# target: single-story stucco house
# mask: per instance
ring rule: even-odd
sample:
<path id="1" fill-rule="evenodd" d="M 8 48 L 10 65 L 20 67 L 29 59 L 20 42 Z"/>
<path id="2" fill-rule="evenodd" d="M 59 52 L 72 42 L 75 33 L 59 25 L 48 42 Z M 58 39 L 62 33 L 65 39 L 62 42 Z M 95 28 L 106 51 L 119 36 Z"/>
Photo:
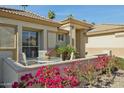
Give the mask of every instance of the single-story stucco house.
<path id="1" fill-rule="evenodd" d="M 87 33 L 88 39 L 88 41 L 86 45 L 86 50 L 88 53 L 89 54 L 94 54 L 104 51 L 108 50 L 113 52 L 111 53 L 116 56 L 123 57 L 124 57 L 124 25 L 110 24 L 102 24 L 100 25 L 95 25 L 93 30 L 91 30 Z"/>
<path id="2" fill-rule="evenodd" d="M 41 16 L 36 14 L 29 11 L 27 11 L 12 9 L 8 8 L 0 7 L 0 56 L 9 57 L 18 62 L 19 62 L 21 53 L 24 52 L 25 52 L 27 57 L 31 58 L 32 57 L 37 57 L 38 55 L 38 50 L 46 50 L 50 48 L 55 48 L 58 43 L 60 42 L 64 42 L 70 44 L 79 52 L 81 58 L 85 56 L 85 45 L 87 37 L 86 35 L 87 31 L 91 30 L 91 29 L 93 25 L 86 22 L 82 21 L 72 18 L 68 18 L 62 21 L 58 22 Z"/>
<path id="3" fill-rule="evenodd" d="M 124 57 L 123 53 L 124 51 L 124 43 L 123 45 L 124 37 L 124 30 L 123 25 L 96 25 L 90 24 L 85 21 L 78 20 L 73 18 L 68 18 L 62 21 L 58 22 L 54 20 L 43 17 L 37 14 L 33 13 L 29 11 L 20 10 L 8 8 L 0 7 L 0 85 L 4 85 L 7 87 L 11 87 L 11 84 L 15 81 L 19 81 L 20 77 L 26 73 L 30 73 L 35 74 L 38 68 L 42 66 L 49 65 L 53 65 L 57 66 L 61 68 L 66 66 L 72 63 L 73 62 L 82 62 L 82 64 L 95 62 L 100 55 L 109 55 L 106 53 L 100 53 L 101 51 L 106 50 L 112 50 L 112 53 L 118 56 L 122 56 Z M 22 59 L 22 55 L 23 51 L 25 53 L 27 58 L 36 58 L 39 56 L 38 51 L 47 50 L 53 48 L 55 48 L 57 44 L 62 43 L 62 42 L 68 44 L 69 44 L 74 47 L 77 52 L 79 52 L 79 54 L 80 58 L 63 61 L 59 61 L 55 62 L 56 61 L 49 62 L 41 63 L 43 62 L 39 63 L 38 64 L 39 60 L 37 60 L 37 63 L 32 65 L 26 65 L 20 64 L 23 58 Z M 90 54 L 97 54 L 92 56 L 84 58 L 86 54 L 87 51 L 89 55 Z"/>

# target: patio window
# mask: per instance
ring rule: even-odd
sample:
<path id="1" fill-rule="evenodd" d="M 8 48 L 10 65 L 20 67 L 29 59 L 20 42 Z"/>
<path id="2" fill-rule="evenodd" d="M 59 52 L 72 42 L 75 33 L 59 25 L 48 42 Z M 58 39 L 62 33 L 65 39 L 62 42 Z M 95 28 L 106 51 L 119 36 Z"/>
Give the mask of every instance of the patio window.
<path id="1" fill-rule="evenodd" d="M 6 26 L 0 26 L 0 49 L 11 49 L 16 48 L 16 33 L 15 28 Z"/>
<path id="2" fill-rule="evenodd" d="M 27 31 L 23 31 L 22 40 L 22 45 L 23 45 L 22 49 L 25 54 L 26 54 L 27 58 L 33 58 L 38 57 L 38 32 Z"/>

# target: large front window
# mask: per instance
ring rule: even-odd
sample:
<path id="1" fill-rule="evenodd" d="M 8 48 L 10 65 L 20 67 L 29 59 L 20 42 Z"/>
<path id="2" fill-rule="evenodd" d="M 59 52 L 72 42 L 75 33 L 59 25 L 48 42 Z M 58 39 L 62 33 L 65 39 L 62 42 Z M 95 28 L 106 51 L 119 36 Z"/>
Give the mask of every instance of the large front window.
<path id="1" fill-rule="evenodd" d="M 27 31 L 23 31 L 22 39 L 23 51 L 26 55 L 28 59 L 29 58 L 34 58 L 38 56 L 38 32 Z"/>
<path id="2" fill-rule="evenodd" d="M 6 49 L 10 49 L 11 47 L 11 49 L 16 47 L 16 33 L 15 28 L 6 26 L 0 26 L 0 50 L 2 48 Z"/>

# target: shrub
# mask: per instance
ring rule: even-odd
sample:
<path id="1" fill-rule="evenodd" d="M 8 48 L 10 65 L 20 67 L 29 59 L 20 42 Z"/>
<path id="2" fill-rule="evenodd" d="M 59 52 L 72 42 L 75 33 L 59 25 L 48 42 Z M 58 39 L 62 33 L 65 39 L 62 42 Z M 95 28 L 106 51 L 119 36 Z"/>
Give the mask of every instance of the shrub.
<path id="1" fill-rule="evenodd" d="M 107 56 L 98 56 L 98 57 L 95 63 L 95 69 L 98 70 L 102 70 L 106 68 L 111 58 Z"/>
<path id="2" fill-rule="evenodd" d="M 56 51 L 59 52 L 57 53 L 62 55 L 62 59 L 64 60 L 68 60 L 70 58 L 70 54 L 73 52 L 75 52 L 74 48 L 73 47 L 69 45 L 64 44 L 62 45 L 57 48 L 56 47 Z"/>
<path id="3" fill-rule="evenodd" d="M 33 74 L 26 74 L 22 76 L 21 77 L 19 82 L 14 82 L 12 85 L 13 88 L 22 88 L 31 87 L 35 87 L 33 86 L 37 83 L 35 79 L 32 75 Z"/>
<path id="4" fill-rule="evenodd" d="M 64 78 L 60 75 L 59 68 L 55 67 L 43 66 L 37 71 L 36 75 L 37 81 L 40 83 L 41 87 L 54 88 L 55 88 L 58 87 L 56 88 L 62 87 L 60 88 L 64 87 Z"/>
<path id="5" fill-rule="evenodd" d="M 60 75 L 60 71 L 59 68 L 50 66 L 41 66 L 43 67 L 39 68 L 35 76 L 34 77 L 30 74 L 25 74 L 25 75 L 21 77 L 19 82 L 14 82 L 12 85 L 13 88 L 21 88 L 34 87 L 49 88 L 59 88 L 70 87 L 74 87 L 78 86 L 79 82 L 77 78 L 75 77 L 77 76 L 65 76 L 61 74 Z"/>
<path id="6" fill-rule="evenodd" d="M 116 65 L 119 69 L 124 70 L 124 58 L 116 57 L 114 57 L 114 61 Z"/>
<path id="7" fill-rule="evenodd" d="M 21 77 L 19 82 L 14 82 L 12 85 L 13 88 L 22 88 L 33 87 L 50 88 L 56 88 L 79 87 L 83 87 L 84 83 L 89 85 L 89 87 L 91 87 L 97 82 L 96 78 L 97 80 L 98 73 L 96 72 L 102 71 L 108 69 L 108 67 L 112 67 L 116 65 L 115 64 L 110 66 L 110 62 L 109 64 L 111 58 L 106 56 L 99 56 L 95 62 L 89 63 L 90 62 L 82 64 L 82 62 L 78 61 L 76 61 L 60 70 L 58 67 L 52 66 L 43 66 L 37 70 L 35 77 L 30 74 L 26 74 L 22 76 Z"/>

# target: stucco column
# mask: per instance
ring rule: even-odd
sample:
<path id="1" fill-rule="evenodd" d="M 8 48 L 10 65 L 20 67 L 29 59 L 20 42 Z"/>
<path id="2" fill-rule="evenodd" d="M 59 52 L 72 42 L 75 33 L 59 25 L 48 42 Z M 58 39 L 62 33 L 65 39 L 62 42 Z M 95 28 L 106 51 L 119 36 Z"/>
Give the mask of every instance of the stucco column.
<path id="1" fill-rule="evenodd" d="M 80 31 L 80 57 L 85 57 L 85 39 L 86 35 L 85 37 L 85 31 Z"/>
<path id="2" fill-rule="evenodd" d="M 46 50 L 47 50 L 48 46 L 48 31 L 49 30 L 45 29 L 43 31 L 43 49 Z"/>
<path id="3" fill-rule="evenodd" d="M 70 45 L 72 45 L 76 50 L 76 28 L 74 26 L 70 26 L 70 34 L 69 32 L 70 38 Z"/>
<path id="4" fill-rule="evenodd" d="M 21 61 L 22 59 L 22 25 L 18 25 L 17 28 L 17 62 Z"/>

